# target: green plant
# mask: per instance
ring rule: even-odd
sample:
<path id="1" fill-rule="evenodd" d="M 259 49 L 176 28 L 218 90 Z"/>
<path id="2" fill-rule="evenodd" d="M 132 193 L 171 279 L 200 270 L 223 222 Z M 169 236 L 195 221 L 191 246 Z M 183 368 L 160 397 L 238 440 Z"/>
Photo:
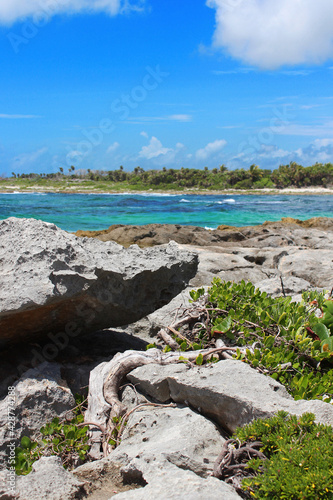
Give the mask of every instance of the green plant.
<path id="1" fill-rule="evenodd" d="M 28 436 L 22 436 L 20 446 L 16 448 L 15 453 L 16 460 L 15 467 L 17 475 L 26 475 L 31 471 L 33 463 L 43 456 L 48 456 L 55 455 L 60 457 L 65 468 L 71 469 L 79 463 L 84 463 L 89 448 L 88 441 L 88 426 L 83 426 L 83 408 L 84 402 L 82 396 L 77 396 L 76 400 L 77 404 L 76 408 L 73 410 L 74 416 L 69 422 L 65 421 L 60 421 L 57 417 L 40 429 L 41 438 L 37 441 L 32 441 Z"/>
<path id="2" fill-rule="evenodd" d="M 252 458 L 246 466 L 253 471 L 253 476 L 243 479 L 242 486 L 249 498 L 297 500 L 309 499 L 333 499 L 333 428 L 328 425 L 316 424 L 314 420 L 315 416 L 309 412 L 299 417 L 289 415 L 281 410 L 276 416 L 266 420 L 259 419 L 246 426 L 235 431 L 234 438 L 242 442 L 254 442 L 259 441 L 262 445 L 260 450 L 268 459 Z"/>
<path id="3" fill-rule="evenodd" d="M 302 303 L 292 302 L 290 297 L 273 298 L 255 288 L 252 283 L 243 281 L 239 283 L 223 282 L 219 279 L 214 279 L 212 285 L 208 290 L 208 299 L 204 306 L 208 316 L 189 343 L 175 337 L 179 344 L 181 350 L 191 349 L 193 345 L 203 348 L 210 346 L 219 337 L 232 347 L 239 347 L 235 357 L 263 371 L 284 385 L 295 399 L 322 399 L 329 402 L 333 397 L 333 372 L 331 364 L 333 349 L 326 349 L 331 346 L 331 338 L 326 324 L 331 325 L 333 301 L 327 301 L 324 293 L 310 292 L 304 293 Z M 199 299 L 203 294 L 203 288 L 191 294 L 193 299 Z M 325 312 L 319 319 L 316 314 L 318 307 Z M 320 330 L 325 331 L 329 338 L 320 338 Z"/>

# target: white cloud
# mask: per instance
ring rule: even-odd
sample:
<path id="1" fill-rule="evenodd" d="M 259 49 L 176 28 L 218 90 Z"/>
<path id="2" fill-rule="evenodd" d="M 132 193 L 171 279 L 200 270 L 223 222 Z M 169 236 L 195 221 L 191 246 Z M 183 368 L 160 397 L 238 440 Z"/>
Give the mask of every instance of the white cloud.
<path id="1" fill-rule="evenodd" d="M 107 154 L 113 153 L 115 151 L 119 148 L 120 144 L 118 142 L 114 142 L 113 144 L 109 146 L 107 150 Z"/>
<path id="2" fill-rule="evenodd" d="M 206 0 L 207 6 L 216 9 L 216 29 L 214 35 L 213 45 L 217 48 L 225 49 L 234 57 L 248 64 L 254 65 L 263 69 L 275 69 L 285 65 L 308 64 L 320 64 L 333 56 L 333 0 L 210 0 Z"/>
<path id="3" fill-rule="evenodd" d="M 31 115 L 13 114 L 0 114 L 0 119 L 32 119 L 41 118 L 41 116 L 35 115 Z"/>
<path id="4" fill-rule="evenodd" d="M 143 131 L 139 134 L 142 136 L 148 139 L 149 136 L 148 136 L 147 132 Z"/>
<path id="5" fill-rule="evenodd" d="M 173 114 L 175 115 L 159 116 L 145 116 L 130 118 L 127 121 L 134 124 L 142 124 L 146 123 L 159 121 L 163 122 L 172 121 L 184 122 L 188 122 L 192 120 L 192 115 L 186 114 Z M 140 134 L 143 135 L 143 133 Z"/>
<path id="6" fill-rule="evenodd" d="M 0 23 L 5 24 L 11 24 L 19 20 L 23 20 L 28 18 L 32 18 L 36 20 L 48 20 L 56 14 L 66 13 L 71 14 L 81 12 L 93 13 L 104 12 L 112 16 L 131 10 L 142 10 L 145 0 L 132 0 L 132 4 L 129 0 L 50 0 L 43 2 L 40 0 L 0 0 Z"/>
<path id="7" fill-rule="evenodd" d="M 196 155 L 197 160 L 205 160 L 209 157 L 217 153 L 223 149 L 227 143 L 225 140 L 217 140 L 215 141 L 207 144 L 204 148 L 197 150 Z"/>
<path id="8" fill-rule="evenodd" d="M 149 160 L 155 158 L 156 158 L 161 155 L 165 155 L 170 152 L 173 151 L 169 148 L 164 148 L 160 140 L 153 136 L 150 141 L 148 146 L 143 146 L 139 154 L 139 157 L 144 158 Z"/>
<path id="9" fill-rule="evenodd" d="M 296 153 L 299 157 L 301 162 L 305 164 L 313 164 L 316 162 L 333 162 L 333 138 L 325 138 L 323 139 L 317 139 L 312 142 L 307 146 L 303 148 L 299 148 Z"/>
<path id="10" fill-rule="evenodd" d="M 176 115 L 171 115 L 167 117 L 168 120 L 173 121 L 187 122 L 192 120 L 192 116 L 188 114 L 174 114 Z"/>
<path id="11" fill-rule="evenodd" d="M 16 170 L 26 167 L 28 167 L 34 163 L 35 161 L 48 152 L 48 148 L 45 147 L 30 153 L 23 153 L 13 158 L 12 168 Z"/>
<path id="12" fill-rule="evenodd" d="M 287 124 L 278 129 L 276 133 L 280 135 L 295 136 L 308 136 L 313 137 L 333 135 L 333 120 L 325 123 L 308 125 L 306 124 Z"/>

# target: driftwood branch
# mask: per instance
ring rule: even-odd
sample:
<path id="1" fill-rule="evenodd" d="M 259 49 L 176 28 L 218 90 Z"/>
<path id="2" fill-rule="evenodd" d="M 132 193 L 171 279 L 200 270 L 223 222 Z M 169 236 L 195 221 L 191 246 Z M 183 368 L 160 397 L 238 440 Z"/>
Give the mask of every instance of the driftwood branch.
<path id="1" fill-rule="evenodd" d="M 233 485 L 237 492 L 241 492 L 241 484 L 244 477 L 254 476 L 254 472 L 248 467 L 248 463 L 251 459 L 256 457 L 266 461 L 267 457 L 258 449 L 264 445 L 260 441 L 240 443 L 234 439 L 230 439 L 225 442 L 219 455 L 214 465 L 213 476 L 226 482 Z"/>
<path id="2" fill-rule="evenodd" d="M 172 352 L 164 353 L 157 349 L 151 349 L 145 352 L 135 351 L 128 351 L 116 354 L 110 362 L 101 364 L 92 371 L 90 376 L 88 400 L 88 408 L 85 414 L 85 422 L 94 422 L 95 428 L 90 430 L 91 441 L 92 445 L 89 453 L 92 459 L 99 459 L 103 455 L 108 454 L 108 442 L 114 428 L 115 421 L 119 421 L 126 414 L 127 410 L 126 406 L 118 399 L 119 388 L 126 375 L 136 368 L 142 366 L 149 364 L 153 364 L 166 365 L 180 362 L 180 357 L 193 363 L 200 353 L 205 357 L 215 354 L 219 354 L 232 349 L 226 347 L 200 350 L 185 352 Z M 101 428 L 106 430 L 105 434 L 101 430 Z"/>

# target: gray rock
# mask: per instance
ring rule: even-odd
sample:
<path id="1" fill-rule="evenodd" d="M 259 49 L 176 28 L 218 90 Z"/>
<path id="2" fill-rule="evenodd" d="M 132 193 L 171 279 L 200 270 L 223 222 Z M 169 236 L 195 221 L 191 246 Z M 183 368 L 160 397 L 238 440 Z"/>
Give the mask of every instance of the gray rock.
<path id="1" fill-rule="evenodd" d="M 25 435 L 31 438 L 35 436 L 43 425 L 50 421 L 56 416 L 63 417 L 75 406 L 75 400 L 65 381 L 61 377 L 59 365 L 49 363 L 45 363 L 37 368 L 29 370 L 14 386 L 15 390 L 15 396 L 9 395 L 0 402 L 0 467 L 3 468 L 8 464 L 8 455 L 10 451 L 8 445 L 14 443 L 17 447 L 22 436 Z"/>
<path id="2" fill-rule="evenodd" d="M 323 250 L 325 249 L 315 250 L 310 249 L 306 250 L 301 250 L 290 255 L 287 255 L 282 258 L 279 264 L 279 269 L 283 275 L 292 275 L 301 278 L 310 282 L 312 286 L 323 287 L 330 290 L 333 286 L 333 259 L 332 250 Z"/>
<path id="3" fill-rule="evenodd" d="M 123 463 L 121 471 L 125 482 L 149 483 L 145 487 L 134 491 L 118 494 L 114 498 L 152 499 L 187 498 L 200 499 L 216 497 L 233 500 L 240 498 L 231 487 L 223 482 L 209 476 L 212 471 L 214 463 L 224 443 L 224 439 L 214 424 L 188 407 L 164 408 L 147 407 L 136 411 L 130 417 L 120 444 L 108 457 L 111 462 L 116 464 Z"/>
<path id="4" fill-rule="evenodd" d="M 163 408 L 145 407 L 134 412 L 129 419 L 120 446 L 115 449 L 109 457 L 113 461 L 129 464 L 135 458 L 139 458 L 144 462 L 151 461 L 169 462 L 183 469 L 190 470 L 198 475 L 205 477 L 213 470 L 214 463 L 221 450 L 224 440 L 215 425 L 206 418 L 187 407 L 177 408 L 161 407 Z"/>
<path id="5" fill-rule="evenodd" d="M 190 292 L 195 288 L 192 286 L 187 288 L 173 299 L 166 305 L 138 321 L 124 327 L 127 333 L 134 335 L 150 343 L 152 342 L 152 338 L 156 335 L 161 328 L 164 328 L 174 323 L 177 314 L 177 319 L 191 306 L 190 299 L 191 301 Z"/>
<path id="6" fill-rule="evenodd" d="M 116 500 L 181 500 L 187 499 L 192 500 L 205 500 L 213 498 L 227 500 L 240 500 L 241 497 L 237 494 L 233 488 L 224 482 L 212 477 L 203 478 L 188 470 L 183 470 L 167 462 L 154 462 L 153 466 L 138 460 L 137 469 L 142 473 L 143 478 L 148 484 L 143 488 L 119 494 L 112 497 Z"/>
<path id="7" fill-rule="evenodd" d="M 227 431 L 232 432 L 238 427 L 246 424 L 257 418 L 268 418 L 281 409 L 293 414 L 299 415 L 305 412 L 314 412 L 317 422 L 333 425 L 333 406 L 318 400 L 312 401 L 294 401 L 283 386 L 270 377 L 261 374 L 243 362 L 235 360 L 225 360 L 210 366 L 188 368 L 181 365 L 158 366 L 150 365 L 138 368 L 128 375 L 129 380 L 141 390 L 162 403 L 170 399 L 178 403 L 184 403 L 188 404 L 210 418 Z"/>
<path id="8" fill-rule="evenodd" d="M 181 249 L 173 242 L 165 246 L 144 250 L 136 246 L 126 249 L 113 242 L 102 242 L 95 239 L 79 238 L 58 228 L 53 224 L 31 219 L 19 219 L 11 218 L 0 222 L 0 260 L 2 268 L 0 279 L 0 339 L 2 344 L 37 337 L 46 338 L 59 333 L 68 339 L 90 331 L 127 324 L 135 321 L 167 303 L 182 290 L 197 270 L 197 256 Z"/>
<path id="9" fill-rule="evenodd" d="M 260 282 L 256 282 L 255 286 L 261 290 L 261 291 L 273 296 L 282 296 L 284 291 L 286 295 L 293 295 L 301 293 L 311 288 L 311 286 L 309 282 L 303 279 L 292 276 L 287 277 L 282 279 L 282 284 L 280 278 L 276 277 L 264 280 Z M 281 287 L 283 282 L 283 288 Z"/>
<path id="10" fill-rule="evenodd" d="M 62 465 L 59 457 L 52 456 L 42 458 L 33 464 L 32 471 L 29 475 L 17 478 L 16 485 L 17 500 L 72 500 L 85 497 L 86 495 L 85 484 L 77 479 L 70 473 L 65 470 Z"/>

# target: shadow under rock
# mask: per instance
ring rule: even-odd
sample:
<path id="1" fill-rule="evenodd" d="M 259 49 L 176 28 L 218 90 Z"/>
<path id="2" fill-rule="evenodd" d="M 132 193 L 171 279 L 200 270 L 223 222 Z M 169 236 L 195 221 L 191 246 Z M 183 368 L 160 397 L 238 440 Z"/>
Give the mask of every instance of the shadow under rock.
<path id="1" fill-rule="evenodd" d="M 63 378 L 68 384 L 73 393 L 85 393 L 85 389 L 88 385 L 90 371 L 102 362 L 108 361 L 117 353 L 132 349 L 144 351 L 148 343 L 141 339 L 129 334 L 124 331 L 107 329 L 72 338 L 66 346 L 52 344 L 49 339 L 43 343 L 21 343 L 0 352 L 0 399 L 8 394 L 8 388 L 20 378 L 24 372 L 39 365 L 45 361 L 61 364 L 61 373 Z"/>

